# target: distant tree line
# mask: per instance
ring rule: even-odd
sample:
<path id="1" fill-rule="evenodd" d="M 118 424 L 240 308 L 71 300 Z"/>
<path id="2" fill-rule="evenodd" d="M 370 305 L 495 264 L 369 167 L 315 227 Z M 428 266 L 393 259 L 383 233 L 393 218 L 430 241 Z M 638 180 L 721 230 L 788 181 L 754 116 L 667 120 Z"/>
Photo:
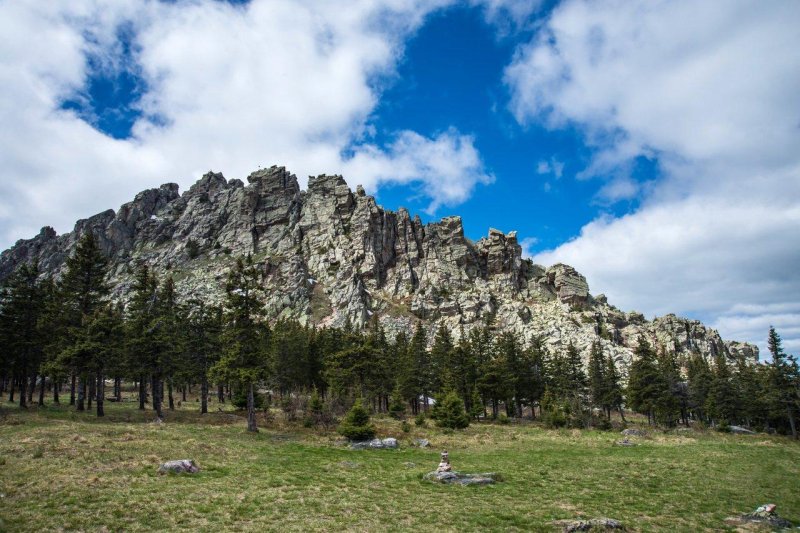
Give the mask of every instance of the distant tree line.
<path id="1" fill-rule="evenodd" d="M 179 301 L 172 276 L 160 279 L 146 266 L 139 267 L 126 306 L 111 302 L 106 278 L 108 263 L 90 232 L 82 236 L 59 281 L 41 276 L 36 264 L 21 265 L 0 287 L 0 392 L 24 408 L 35 399 L 42 406 L 48 393 L 57 404 L 64 390 L 77 411 L 96 409 L 97 416 L 103 416 L 105 400 L 121 401 L 123 383 L 136 385 L 140 410 L 150 406 L 159 419 L 195 386 L 201 412 L 207 413 L 209 396 L 247 406 L 249 430 L 256 431 L 256 411 L 277 401 L 289 412 L 295 399 L 305 398 L 308 423 L 326 423 L 332 412 L 340 413 L 360 398 L 365 408 L 397 416 L 428 414 L 447 418 L 451 427 L 463 427 L 460 401 L 468 418 L 540 417 L 548 426 L 608 427 L 615 411 L 624 419 L 624 407 L 645 415 L 652 424 L 671 426 L 692 421 L 723 428 L 735 423 L 797 435 L 796 420 L 800 407 L 800 373 L 796 359 L 786 354 L 773 327 L 768 334 L 772 362 L 762 364 L 718 354 L 711 362 L 698 353 L 685 359 L 640 337 L 625 388 L 613 355 L 604 352 L 599 342 L 592 344 L 587 365 L 572 343 L 562 351 L 549 350 L 541 337 L 525 345 L 513 333 L 497 333 L 491 323 L 459 336 L 457 343 L 444 325 L 438 328 L 431 349 L 421 324 L 410 337 L 401 332 L 390 342 L 376 318 L 360 331 L 349 324 L 342 328 L 313 328 L 286 319 L 269 324 L 264 318 L 264 295 L 259 272 L 249 257 L 238 259 L 226 278 L 224 304 L 216 306 L 195 298 Z M 105 389 L 107 380 L 114 383 L 110 395 Z"/>

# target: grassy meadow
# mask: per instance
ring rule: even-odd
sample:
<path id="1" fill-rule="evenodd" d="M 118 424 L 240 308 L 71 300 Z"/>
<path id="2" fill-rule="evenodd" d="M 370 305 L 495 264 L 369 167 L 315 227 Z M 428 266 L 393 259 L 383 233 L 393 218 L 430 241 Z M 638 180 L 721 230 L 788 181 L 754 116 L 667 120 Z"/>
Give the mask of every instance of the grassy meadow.
<path id="1" fill-rule="evenodd" d="M 507 531 L 554 530 L 553 520 L 609 516 L 621 521 L 632 531 L 677 531 L 726 530 L 724 518 L 750 511 L 762 503 L 775 502 L 781 515 L 800 524 L 800 445 L 783 437 L 726 435 L 699 431 L 651 432 L 648 437 L 631 439 L 641 444 L 633 448 L 613 445 L 621 437 L 617 431 L 548 430 L 532 423 L 501 425 L 477 422 L 464 431 L 448 432 L 432 427 L 413 427 L 407 434 L 394 419 L 376 419 L 380 436 L 400 439 L 401 449 L 352 451 L 338 444 L 336 433 L 316 431 L 283 421 L 280 414 L 257 434 L 247 434 L 243 415 L 219 411 L 201 416 L 194 401 L 166 413 L 164 424 L 151 423 L 152 413 L 137 411 L 135 402 L 107 403 L 104 420 L 63 406 L 33 407 L 24 412 L 4 402 L 0 416 L 0 531 L 278 530 L 283 531 L 484 530 Z M 466 472 L 499 472 L 504 482 L 482 487 L 439 486 L 422 480 L 423 474 L 436 468 L 442 448 L 448 450 L 455 470 Z M 163 460 L 193 458 L 201 468 L 200 474 L 158 476 L 155 470 Z M 433 446 L 421 450 L 410 445 L 413 438 L 428 438 Z"/>

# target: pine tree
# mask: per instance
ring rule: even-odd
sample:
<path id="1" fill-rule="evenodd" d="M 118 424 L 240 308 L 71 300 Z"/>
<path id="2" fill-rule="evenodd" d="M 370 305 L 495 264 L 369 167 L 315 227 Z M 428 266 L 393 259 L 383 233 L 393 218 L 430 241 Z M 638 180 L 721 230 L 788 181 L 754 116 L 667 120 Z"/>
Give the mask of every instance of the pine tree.
<path id="1" fill-rule="evenodd" d="M 76 343 L 82 327 L 90 323 L 86 320 L 102 305 L 109 292 L 109 288 L 105 280 L 109 263 L 100 248 L 92 232 L 86 232 L 80 239 L 74 253 L 66 261 L 66 270 L 60 281 L 58 289 L 62 297 L 65 326 L 63 329 L 65 338 L 62 344 L 66 350 Z M 78 394 L 76 407 L 79 412 L 85 410 L 85 404 L 88 374 L 87 369 L 82 367 L 82 363 L 79 359 L 72 364 L 72 372 L 79 377 Z"/>
<path id="2" fill-rule="evenodd" d="M 688 383 L 688 404 L 694 418 L 699 420 L 705 424 L 708 420 L 708 414 L 706 408 L 711 388 L 711 384 L 713 377 L 709 366 L 705 358 L 699 353 L 693 353 L 689 360 L 687 371 Z"/>
<path id="3" fill-rule="evenodd" d="M 610 408 L 606 402 L 608 394 L 607 389 L 608 383 L 605 375 L 606 369 L 605 361 L 600 343 L 596 340 L 592 345 L 589 361 L 589 386 L 591 405 L 596 408 L 602 409 L 610 419 Z"/>
<path id="4" fill-rule="evenodd" d="M 40 323 L 47 304 L 42 284 L 38 279 L 39 271 L 36 265 L 24 264 L 6 280 L 0 293 L 0 326 L 5 336 L 4 349 L 7 367 L 20 383 L 19 406 L 25 409 L 29 396 L 28 385 L 31 374 L 36 375 L 43 360 L 45 337 Z"/>
<path id="5" fill-rule="evenodd" d="M 644 338 L 640 337 L 634 353 L 635 358 L 630 367 L 628 387 L 628 399 L 633 410 L 642 413 L 647 414 L 649 422 L 654 422 L 657 403 L 660 395 L 664 388 L 662 378 L 655 361 L 655 355 L 649 344 Z"/>
<path id="6" fill-rule="evenodd" d="M 222 309 L 214 306 L 206 306 L 203 300 L 195 300 L 188 301 L 189 313 L 186 319 L 187 337 L 186 350 L 190 372 L 189 380 L 199 381 L 201 386 L 200 397 L 200 410 L 202 415 L 208 412 L 208 405 L 209 387 L 208 374 L 211 368 L 217 360 L 221 347 L 220 337 L 222 330 Z"/>
<path id="7" fill-rule="evenodd" d="M 257 432 L 255 409 L 255 389 L 258 383 L 268 376 L 268 358 L 264 352 L 263 329 L 258 322 L 264 313 L 258 272 L 252 262 L 252 258 L 248 255 L 246 259 L 238 259 L 236 265 L 229 273 L 226 285 L 225 317 L 226 327 L 223 333 L 223 341 L 224 351 L 221 358 L 214 366 L 211 373 L 222 381 L 233 383 L 247 391 L 248 431 Z"/>
<path id="8" fill-rule="evenodd" d="M 786 354 L 783 349 L 781 338 L 771 325 L 768 336 L 768 348 L 772 357 L 772 361 L 770 365 L 768 399 L 772 411 L 775 416 L 785 416 L 793 439 L 799 438 L 796 423 L 797 416 L 800 411 L 800 370 L 794 357 Z"/>
<path id="9" fill-rule="evenodd" d="M 405 402 L 400 388 L 398 385 L 393 391 L 390 399 L 389 410 L 390 417 L 400 420 L 405 419 Z"/>
<path id="10" fill-rule="evenodd" d="M 715 363 L 708 396 L 706 403 L 706 409 L 710 417 L 719 425 L 724 427 L 734 422 L 736 414 L 736 395 L 733 386 L 731 373 L 724 354 L 720 353 L 715 357 Z"/>
<path id="11" fill-rule="evenodd" d="M 607 410 L 610 418 L 611 411 L 615 409 L 619 412 L 621 419 L 625 421 L 624 414 L 622 406 L 624 401 L 623 389 L 620 383 L 620 377 L 614 360 L 613 355 L 609 354 L 605 361 L 604 381 L 605 379 L 604 392 L 605 394 L 602 401 L 603 405 Z"/>

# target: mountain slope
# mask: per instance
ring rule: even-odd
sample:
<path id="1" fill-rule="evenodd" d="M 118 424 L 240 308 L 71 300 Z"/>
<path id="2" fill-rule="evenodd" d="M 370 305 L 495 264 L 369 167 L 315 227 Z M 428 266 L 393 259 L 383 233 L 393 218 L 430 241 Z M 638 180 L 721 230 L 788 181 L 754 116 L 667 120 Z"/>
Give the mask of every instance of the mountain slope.
<path id="1" fill-rule="evenodd" d="M 38 259 L 43 272 L 58 275 L 82 232 L 93 231 L 112 263 L 110 277 L 116 298 L 125 300 L 137 264 L 146 263 L 162 275 L 172 274 L 180 294 L 220 300 L 227 271 L 236 256 L 251 253 L 262 274 L 269 317 L 293 318 L 309 324 L 340 326 L 347 322 L 362 326 L 376 314 L 391 337 L 403 329 L 410 333 L 420 320 L 432 333 L 441 322 L 447 325 L 456 337 L 490 321 L 498 330 L 511 331 L 526 341 L 540 334 L 553 350 L 572 342 L 585 354 L 596 339 L 624 365 L 629 362 L 638 335 L 683 355 L 696 350 L 710 357 L 720 352 L 758 359 L 758 348 L 750 344 L 723 341 L 717 332 L 696 321 L 669 315 L 649 321 L 636 312 L 624 313 L 608 303 L 603 295 L 591 297 L 586 279 L 570 266 L 560 264 L 545 268 L 522 258 L 515 232 L 506 234 L 490 228 L 489 235 L 474 243 L 465 238 L 460 217 L 449 217 L 426 225 L 403 208 L 395 212 L 383 209 L 359 187 L 354 194 L 340 175 L 311 177 L 306 191 L 301 191 L 295 176 L 278 166 L 251 173 L 247 185 L 236 179 L 228 181 L 220 173 L 208 173 L 181 195 L 174 183 L 141 192 L 117 211 L 109 210 L 77 222 L 73 232 L 59 236 L 47 226 L 33 239 L 21 240 L 0 255 L 0 280 L 23 262 Z"/>

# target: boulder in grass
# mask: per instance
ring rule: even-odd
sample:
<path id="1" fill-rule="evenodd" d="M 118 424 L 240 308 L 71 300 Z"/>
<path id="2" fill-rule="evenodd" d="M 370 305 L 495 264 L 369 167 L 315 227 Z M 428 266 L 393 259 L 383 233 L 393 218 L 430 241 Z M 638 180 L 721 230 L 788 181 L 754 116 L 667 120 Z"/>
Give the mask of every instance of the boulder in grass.
<path id="1" fill-rule="evenodd" d="M 642 437 L 646 436 L 646 431 L 640 429 L 634 428 L 628 428 L 621 431 L 621 435 L 628 437 L 632 436 L 637 437 Z"/>
<path id="2" fill-rule="evenodd" d="M 431 442 L 427 439 L 421 439 L 419 438 L 414 440 L 414 444 L 418 447 L 423 448 L 429 447 Z"/>
<path id="3" fill-rule="evenodd" d="M 568 533 L 583 531 L 618 530 L 623 530 L 625 529 L 621 522 L 608 518 L 594 518 L 596 519 L 576 520 L 564 520 L 556 521 L 555 524 L 561 527 L 563 532 Z"/>
<path id="4" fill-rule="evenodd" d="M 370 449 L 395 449 L 399 447 L 397 439 L 393 438 L 380 439 L 376 438 L 369 441 L 354 442 L 350 444 L 350 448 L 355 450 Z"/>
<path id="5" fill-rule="evenodd" d="M 452 471 L 442 472 L 433 471 L 426 474 L 424 479 L 429 481 L 446 484 L 456 484 L 464 486 L 471 485 L 486 485 L 493 484 L 501 480 L 501 476 L 495 473 L 466 474 Z"/>
<path id="6" fill-rule="evenodd" d="M 183 473 L 192 474 L 199 472 L 199 468 L 193 460 L 185 459 L 183 460 L 178 460 L 168 461 L 160 465 L 158 471 L 159 474 L 175 473 L 179 474 Z"/>
<path id="7" fill-rule="evenodd" d="M 737 434 L 746 434 L 751 435 L 756 434 L 756 432 L 741 426 L 737 426 L 733 425 L 729 427 L 730 433 Z"/>
<path id="8" fill-rule="evenodd" d="M 776 513 L 776 504 L 766 504 L 759 507 L 754 511 L 740 516 L 727 519 L 726 522 L 730 525 L 739 525 L 757 523 L 768 525 L 769 527 L 779 529 L 785 529 L 792 528 L 793 524 L 789 521 L 781 517 Z"/>

